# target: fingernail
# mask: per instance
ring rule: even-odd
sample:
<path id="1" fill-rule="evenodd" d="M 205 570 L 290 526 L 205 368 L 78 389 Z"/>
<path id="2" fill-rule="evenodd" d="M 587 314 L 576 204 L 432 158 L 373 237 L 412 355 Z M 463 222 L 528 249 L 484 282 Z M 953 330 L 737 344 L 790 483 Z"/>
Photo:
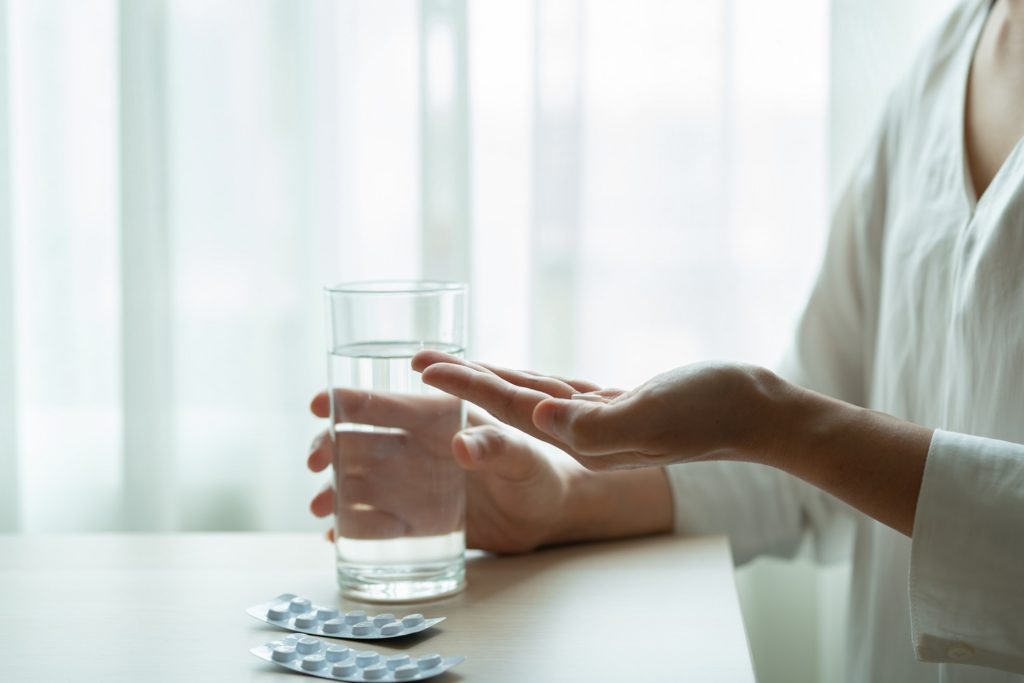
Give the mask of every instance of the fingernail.
<path id="1" fill-rule="evenodd" d="M 482 445 L 476 437 L 470 433 L 463 433 L 463 442 L 470 459 L 476 462 L 480 461 L 482 457 Z"/>
<path id="2" fill-rule="evenodd" d="M 543 431 L 557 437 L 560 431 L 560 425 L 564 420 L 564 412 L 569 401 L 559 399 L 546 399 L 544 402 L 545 408 L 538 413 L 535 418 L 536 426 Z"/>

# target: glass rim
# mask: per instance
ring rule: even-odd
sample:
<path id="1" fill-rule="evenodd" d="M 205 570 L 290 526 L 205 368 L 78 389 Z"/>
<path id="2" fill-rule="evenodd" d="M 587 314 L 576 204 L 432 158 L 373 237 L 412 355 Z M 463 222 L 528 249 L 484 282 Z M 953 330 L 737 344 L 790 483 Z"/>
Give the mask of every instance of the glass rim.
<path id="1" fill-rule="evenodd" d="M 466 292 L 469 286 L 465 283 L 438 280 L 375 280 L 342 282 L 332 285 L 324 286 L 324 290 L 328 295 L 335 294 L 377 294 L 384 295 L 407 294 L 433 294 L 449 292 Z"/>

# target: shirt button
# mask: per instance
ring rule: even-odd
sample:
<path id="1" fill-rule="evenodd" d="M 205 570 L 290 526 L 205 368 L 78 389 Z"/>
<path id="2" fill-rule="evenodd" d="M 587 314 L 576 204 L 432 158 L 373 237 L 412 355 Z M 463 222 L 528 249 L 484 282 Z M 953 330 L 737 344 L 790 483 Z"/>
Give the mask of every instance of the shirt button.
<path id="1" fill-rule="evenodd" d="M 964 643 L 954 643 L 948 647 L 947 654 L 949 658 L 955 661 L 965 661 L 973 657 L 975 653 L 972 647 Z"/>

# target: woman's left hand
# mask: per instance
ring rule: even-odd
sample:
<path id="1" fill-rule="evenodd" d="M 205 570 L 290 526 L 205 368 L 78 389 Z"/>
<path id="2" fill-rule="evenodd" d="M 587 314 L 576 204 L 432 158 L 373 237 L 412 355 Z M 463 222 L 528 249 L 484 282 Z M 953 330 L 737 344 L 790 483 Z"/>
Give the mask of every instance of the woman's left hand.
<path id="1" fill-rule="evenodd" d="M 422 372 L 424 382 L 480 406 L 505 423 L 558 446 L 589 469 L 600 470 L 665 465 L 672 463 L 705 460 L 762 460 L 772 449 L 772 435 L 784 432 L 785 411 L 783 398 L 789 385 L 765 368 L 737 363 L 702 363 L 678 368 L 659 375 L 634 390 L 603 389 L 581 392 L 576 387 L 594 385 L 466 361 L 434 351 L 423 351 L 413 359 L 413 368 Z"/>
<path id="2" fill-rule="evenodd" d="M 794 475 L 839 498 L 864 513 L 910 537 L 913 531 L 916 506 L 933 429 L 854 405 L 793 385 L 761 367 L 735 363 L 702 363 L 669 370 L 631 391 L 597 389 L 595 385 L 469 362 L 427 350 L 414 357 L 413 368 L 422 372 L 424 382 L 481 406 L 500 420 L 558 446 L 590 470 L 619 469 L 706 460 L 741 460 L 770 465 Z"/>

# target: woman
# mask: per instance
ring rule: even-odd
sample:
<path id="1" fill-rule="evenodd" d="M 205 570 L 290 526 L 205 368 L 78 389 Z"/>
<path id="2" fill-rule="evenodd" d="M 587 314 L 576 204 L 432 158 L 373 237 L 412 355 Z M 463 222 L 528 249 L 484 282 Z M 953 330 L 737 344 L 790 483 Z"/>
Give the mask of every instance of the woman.
<path id="1" fill-rule="evenodd" d="M 816 536 L 820 556 L 832 554 L 830 529 L 842 519 L 855 521 L 848 680 L 854 681 L 1024 681 L 1024 337 L 1024 0 L 968 0 L 952 14 L 890 99 L 880 130 L 838 206 L 824 263 L 786 361 L 777 372 L 726 362 L 670 370 L 632 391 L 602 390 L 597 385 L 502 369 L 425 351 L 413 360 L 425 382 L 477 404 L 514 428 L 560 447 L 583 467 L 551 462 L 526 440 L 502 426 L 478 422 L 453 439 L 454 459 L 471 474 L 466 540 L 474 546 L 501 552 L 521 552 L 549 543 L 666 531 L 729 534 L 739 563 L 761 553 L 791 554 L 806 529 Z M 321 441 L 310 456 L 310 468 L 320 471 L 330 462 L 329 445 Z M 331 514 L 332 496 L 326 491 L 311 503 L 315 515 Z M 327 396 L 319 395 L 312 410 L 325 417 Z"/>

